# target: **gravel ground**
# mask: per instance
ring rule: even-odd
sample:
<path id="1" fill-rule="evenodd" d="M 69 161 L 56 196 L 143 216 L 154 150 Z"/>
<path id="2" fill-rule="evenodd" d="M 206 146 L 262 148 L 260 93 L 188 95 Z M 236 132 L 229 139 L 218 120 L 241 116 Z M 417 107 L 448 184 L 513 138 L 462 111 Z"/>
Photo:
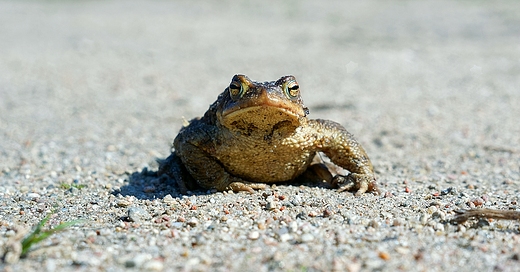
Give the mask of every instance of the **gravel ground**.
<path id="1" fill-rule="evenodd" d="M 38 244 L 25 258 L 11 264 L 0 263 L 2 271 L 114 271 L 133 270 L 172 271 L 357 271 L 374 270 L 455 271 L 512 271 L 520 268 L 520 221 L 474 220 L 458 226 L 447 223 L 456 210 L 478 207 L 520 211 L 520 16 L 520 1 L 330 1 L 322 5 L 315 1 L 179 1 L 117 2 L 95 1 L 1 1 L 0 8 L 0 245 L 2 249 L 54 210 L 47 227 L 79 218 L 84 221 Z M 154 159 L 166 157 L 183 119 L 202 115 L 236 73 L 243 73 L 258 81 L 273 80 L 290 73 L 297 77 L 312 118 L 332 119 L 343 124 L 362 143 L 373 161 L 383 194 L 358 196 L 313 186 L 279 185 L 252 194 L 194 192 L 181 196 L 174 186 L 153 177 L 150 173 L 158 169 Z"/>

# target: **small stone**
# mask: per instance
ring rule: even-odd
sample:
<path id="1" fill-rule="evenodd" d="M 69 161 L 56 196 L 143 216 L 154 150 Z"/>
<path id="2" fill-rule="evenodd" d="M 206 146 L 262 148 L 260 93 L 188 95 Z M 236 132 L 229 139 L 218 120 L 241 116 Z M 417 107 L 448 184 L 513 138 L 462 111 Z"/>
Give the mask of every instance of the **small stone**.
<path id="1" fill-rule="evenodd" d="M 400 226 L 405 224 L 404 220 L 400 218 L 395 218 L 392 223 L 392 226 Z"/>
<path id="2" fill-rule="evenodd" d="M 278 208 L 278 206 L 277 202 L 273 201 L 268 201 L 266 205 L 266 209 L 269 210 L 274 210 Z"/>
<path id="3" fill-rule="evenodd" d="M 395 250 L 398 254 L 399 253 L 403 255 L 405 255 L 409 254 L 410 250 L 409 248 L 403 247 L 402 247 L 399 246 L 395 248 Z"/>
<path id="4" fill-rule="evenodd" d="M 260 233 L 257 231 L 253 231 L 249 233 L 248 238 L 251 240 L 256 240 L 260 237 Z"/>
<path id="5" fill-rule="evenodd" d="M 200 234 L 196 234 L 198 235 L 193 236 L 191 240 L 192 247 L 194 245 L 202 245 L 207 244 L 207 239 L 204 235 Z"/>
<path id="6" fill-rule="evenodd" d="M 301 205 L 302 199 L 299 195 L 295 195 L 290 201 L 292 205 L 293 204 L 294 206 L 298 206 Z"/>
<path id="7" fill-rule="evenodd" d="M 303 244 L 304 243 L 310 242 L 314 240 L 314 236 L 313 235 L 309 233 L 307 233 L 303 234 L 300 238 L 300 240 Z"/>
<path id="8" fill-rule="evenodd" d="M 175 201 L 173 197 L 169 194 L 167 195 L 163 198 L 163 202 L 167 204 L 170 204 L 174 202 Z"/>
<path id="9" fill-rule="evenodd" d="M 420 221 L 422 225 L 426 225 L 429 219 L 429 215 L 427 213 L 423 213 L 420 218 Z"/>
<path id="10" fill-rule="evenodd" d="M 379 252 L 378 255 L 381 259 L 386 260 L 384 261 L 390 260 L 390 255 L 386 252 Z"/>
<path id="11" fill-rule="evenodd" d="M 111 230 L 107 228 L 102 228 L 104 229 L 99 230 L 99 235 L 102 236 L 109 236 L 113 233 L 112 232 Z"/>
<path id="12" fill-rule="evenodd" d="M 181 229 L 183 227 L 184 223 L 182 222 L 171 222 L 170 224 L 171 228 Z"/>
<path id="13" fill-rule="evenodd" d="M 53 259 L 47 259 L 45 263 L 46 270 L 49 271 L 56 271 L 56 261 Z"/>
<path id="14" fill-rule="evenodd" d="M 8 264 L 13 264 L 18 262 L 22 251 L 22 243 L 17 241 L 16 241 L 7 245 L 5 253 L 3 255 L 3 261 Z"/>
<path id="15" fill-rule="evenodd" d="M 289 232 L 293 233 L 297 231 L 298 229 L 298 223 L 295 221 L 293 221 L 289 223 L 288 228 Z"/>
<path id="16" fill-rule="evenodd" d="M 122 207 L 127 207 L 131 205 L 133 203 L 125 199 L 122 199 L 117 202 L 117 206 Z"/>
<path id="17" fill-rule="evenodd" d="M 136 267 L 142 267 L 145 262 L 152 259 L 152 257 L 151 255 L 147 253 L 142 253 L 144 254 L 139 254 L 137 255 L 133 258 L 132 259 Z"/>
<path id="18" fill-rule="evenodd" d="M 439 218 L 444 221 L 445 219 L 446 221 L 446 214 L 442 211 L 439 210 L 437 211 L 432 214 L 432 218 Z"/>
<path id="19" fill-rule="evenodd" d="M 323 212 L 323 217 L 326 218 L 331 216 L 335 213 L 329 209 L 324 209 Z"/>
<path id="20" fill-rule="evenodd" d="M 293 236 L 292 235 L 288 233 L 285 233 L 279 236 L 279 240 L 282 242 L 285 242 L 293 239 Z"/>
<path id="21" fill-rule="evenodd" d="M 149 213 L 145 210 L 141 208 L 137 207 L 132 207 L 128 209 L 128 217 L 130 220 L 130 221 L 138 223 L 144 220 L 148 220 L 152 218 L 151 217 Z"/>
<path id="22" fill-rule="evenodd" d="M 155 260 L 153 260 L 146 262 L 143 266 L 143 270 L 146 271 L 162 271 L 164 267 L 164 266 L 163 262 Z"/>
<path id="23" fill-rule="evenodd" d="M 371 227 L 376 229 L 380 227 L 380 223 L 379 222 L 375 220 L 371 220 L 368 225 Z"/>
<path id="24" fill-rule="evenodd" d="M 74 196 L 79 194 L 79 189 L 75 187 L 72 187 L 65 191 L 65 194 L 69 194 L 74 195 Z"/>
<path id="25" fill-rule="evenodd" d="M 40 194 L 36 193 L 29 193 L 28 192 L 27 197 L 33 200 L 39 198 L 40 198 Z"/>
<path id="26" fill-rule="evenodd" d="M 489 227 L 490 225 L 489 221 L 485 219 L 479 219 L 477 223 L 477 226 L 482 228 L 483 227 Z"/>
<path id="27" fill-rule="evenodd" d="M 437 231 L 444 231 L 445 229 L 445 225 L 441 223 L 438 223 L 434 225 L 434 229 Z"/>
<path id="28" fill-rule="evenodd" d="M 430 214 L 436 213 L 435 212 L 439 209 L 435 206 L 431 206 L 427 208 L 427 212 Z"/>
<path id="29" fill-rule="evenodd" d="M 197 218 L 193 217 L 186 223 L 189 225 L 193 227 L 197 226 L 199 224 L 199 220 Z"/>

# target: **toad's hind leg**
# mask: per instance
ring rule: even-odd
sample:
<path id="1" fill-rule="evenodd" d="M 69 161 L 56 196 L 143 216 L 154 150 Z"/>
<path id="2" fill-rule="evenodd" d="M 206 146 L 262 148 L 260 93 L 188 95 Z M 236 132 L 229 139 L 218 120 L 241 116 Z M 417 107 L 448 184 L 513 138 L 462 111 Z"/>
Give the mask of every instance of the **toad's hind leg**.
<path id="1" fill-rule="evenodd" d="M 226 171 L 219 161 L 209 155 L 198 147 L 190 143 L 186 142 L 179 146 L 177 152 L 182 152 L 183 156 L 182 163 L 193 178 L 201 187 L 208 189 L 215 189 L 218 191 L 232 190 L 236 192 L 243 191 L 254 192 L 253 189 L 261 189 L 265 188 L 265 184 L 252 183 L 230 174 Z"/>

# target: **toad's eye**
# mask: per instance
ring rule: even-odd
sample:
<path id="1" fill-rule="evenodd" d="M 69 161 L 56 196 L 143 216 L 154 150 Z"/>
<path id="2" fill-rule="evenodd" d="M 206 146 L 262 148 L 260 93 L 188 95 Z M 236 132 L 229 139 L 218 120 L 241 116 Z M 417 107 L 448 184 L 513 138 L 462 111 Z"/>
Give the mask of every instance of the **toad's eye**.
<path id="1" fill-rule="evenodd" d="M 239 82 L 231 82 L 229 86 L 229 91 L 232 98 L 233 99 L 237 99 L 241 97 L 244 91 L 243 86 L 244 85 Z"/>
<path id="2" fill-rule="evenodd" d="M 288 97 L 289 98 L 293 100 L 297 98 L 299 94 L 299 86 L 297 82 L 293 80 L 291 81 L 290 81 L 285 84 L 284 85 L 284 90 L 286 94 Z"/>

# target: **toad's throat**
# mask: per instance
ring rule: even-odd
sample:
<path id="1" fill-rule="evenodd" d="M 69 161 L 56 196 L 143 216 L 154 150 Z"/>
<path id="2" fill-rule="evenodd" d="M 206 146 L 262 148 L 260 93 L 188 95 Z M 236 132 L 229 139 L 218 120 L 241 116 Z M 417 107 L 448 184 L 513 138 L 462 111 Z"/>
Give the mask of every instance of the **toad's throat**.
<path id="1" fill-rule="evenodd" d="M 253 106 L 244 108 L 236 109 L 230 112 L 226 112 L 222 115 L 221 124 L 233 131 L 248 135 L 259 134 L 266 136 L 273 134 L 274 131 L 280 130 L 289 133 L 301 125 L 300 120 L 300 116 L 289 110 L 282 108 L 262 105 L 264 106 Z"/>

